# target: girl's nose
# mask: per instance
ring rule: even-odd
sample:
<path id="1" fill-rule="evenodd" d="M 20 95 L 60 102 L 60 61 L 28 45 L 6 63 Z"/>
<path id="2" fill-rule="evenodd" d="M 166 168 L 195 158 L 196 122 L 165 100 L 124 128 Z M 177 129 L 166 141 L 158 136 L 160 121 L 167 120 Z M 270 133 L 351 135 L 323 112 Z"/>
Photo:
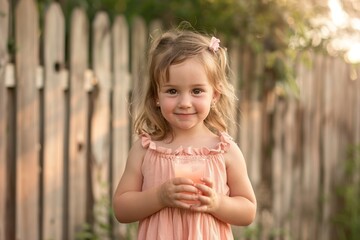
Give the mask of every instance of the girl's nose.
<path id="1" fill-rule="evenodd" d="M 181 108 L 186 108 L 191 107 L 191 96 L 188 95 L 188 94 L 184 94 L 180 96 L 178 106 Z"/>

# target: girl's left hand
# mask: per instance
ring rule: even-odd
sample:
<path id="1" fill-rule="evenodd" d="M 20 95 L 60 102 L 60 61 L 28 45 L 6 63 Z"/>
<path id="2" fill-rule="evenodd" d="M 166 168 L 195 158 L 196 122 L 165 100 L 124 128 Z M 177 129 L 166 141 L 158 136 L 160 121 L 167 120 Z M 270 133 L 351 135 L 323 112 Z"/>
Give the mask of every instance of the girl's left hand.
<path id="1" fill-rule="evenodd" d="M 214 212 L 218 207 L 220 203 L 219 195 L 217 194 L 213 188 L 213 182 L 208 178 L 204 178 L 201 180 L 205 183 L 203 184 L 196 184 L 195 187 L 198 188 L 201 193 L 202 194 L 198 196 L 198 200 L 200 204 L 193 205 L 191 206 L 191 210 L 199 212 L 203 212 L 210 213 Z"/>

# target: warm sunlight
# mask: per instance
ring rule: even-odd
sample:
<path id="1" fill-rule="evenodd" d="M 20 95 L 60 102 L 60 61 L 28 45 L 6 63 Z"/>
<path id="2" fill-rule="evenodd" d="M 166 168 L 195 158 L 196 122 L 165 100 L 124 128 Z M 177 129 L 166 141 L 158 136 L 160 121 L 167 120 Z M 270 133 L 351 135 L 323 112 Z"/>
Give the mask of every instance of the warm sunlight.
<path id="1" fill-rule="evenodd" d="M 335 25 L 335 32 L 345 28 L 350 28 L 356 31 L 360 31 L 360 18 L 353 18 L 349 16 L 342 6 L 341 1 L 337 0 L 328 0 L 328 4 L 330 11 L 330 17 L 333 25 Z M 337 50 L 341 50 L 345 51 L 345 57 L 348 62 L 355 63 L 360 63 L 360 34 L 351 34 L 353 35 L 345 34 L 340 35 L 333 42 L 331 47 Z"/>

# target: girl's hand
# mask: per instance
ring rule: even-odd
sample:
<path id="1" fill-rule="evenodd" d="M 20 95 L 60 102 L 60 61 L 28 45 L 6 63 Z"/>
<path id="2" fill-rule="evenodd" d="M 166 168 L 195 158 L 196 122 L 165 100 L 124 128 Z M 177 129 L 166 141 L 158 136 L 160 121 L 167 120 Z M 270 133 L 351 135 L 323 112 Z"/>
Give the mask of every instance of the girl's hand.
<path id="1" fill-rule="evenodd" d="M 210 213 L 214 212 L 219 207 L 220 201 L 218 194 L 214 191 L 213 186 L 213 182 L 208 178 L 204 178 L 201 180 L 205 183 L 203 184 L 196 184 L 195 187 L 202 193 L 198 198 L 198 202 L 199 200 L 200 204 L 194 205 L 191 206 L 191 210 L 199 212 L 203 212 Z"/>
<path id="2" fill-rule="evenodd" d="M 180 178 L 174 178 L 167 181 L 162 184 L 159 188 L 158 194 L 161 204 L 165 207 L 174 207 L 188 209 L 191 207 L 191 204 L 187 203 L 186 200 L 195 201 L 193 200 L 198 200 L 199 196 L 199 189 L 194 186 L 194 182 L 191 179 L 178 177 Z"/>

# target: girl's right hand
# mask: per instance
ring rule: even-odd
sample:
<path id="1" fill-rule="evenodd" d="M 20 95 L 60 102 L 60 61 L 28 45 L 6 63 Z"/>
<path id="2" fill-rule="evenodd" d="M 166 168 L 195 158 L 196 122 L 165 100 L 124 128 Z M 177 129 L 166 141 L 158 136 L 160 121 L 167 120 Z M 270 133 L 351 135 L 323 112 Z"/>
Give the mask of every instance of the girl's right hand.
<path id="1" fill-rule="evenodd" d="M 189 209 L 192 204 L 186 203 L 186 200 L 194 201 L 198 200 L 199 190 L 194 186 L 194 182 L 191 179 L 179 177 L 177 178 L 172 178 L 160 185 L 158 193 L 161 204 L 165 207 L 174 207 L 178 208 Z"/>

